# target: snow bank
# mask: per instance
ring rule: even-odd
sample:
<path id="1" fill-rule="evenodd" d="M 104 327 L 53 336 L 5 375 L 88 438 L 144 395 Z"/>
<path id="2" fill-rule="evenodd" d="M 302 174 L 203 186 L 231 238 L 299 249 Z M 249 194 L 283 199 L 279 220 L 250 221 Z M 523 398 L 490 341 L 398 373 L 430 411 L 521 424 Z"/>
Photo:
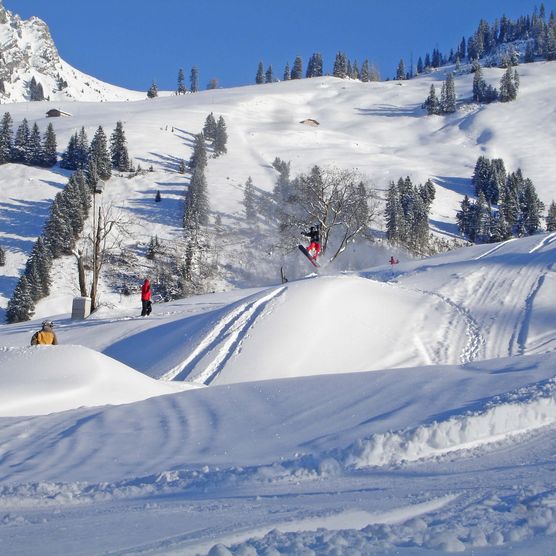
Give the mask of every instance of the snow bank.
<path id="1" fill-rule="evenodd" d="M 81 346 L 34 346 L 25 348 L 2 348 L 0 352 L 0 416 L 41 415 L 85 406 L 114 405 L 128 403 L 152 397 L 184 390 L 192 387 L 178 383 L 158 382 L 102 354 Z"/>
<path id="2" fill-rule="evenodd" d="M 510 436 L 534 430 L 541 427 L 556 423 L 556 379 L 551 379 L 493 399 L 486 405 L 484 410 L 462 415 L 454 416 L 444 421 L 424 425 L 408 431 L 377 434 L 357 442 L 349 449 L 345 460 L 347 464 L 357 468 L 401 463 L 439 455 L 456 450 L 467 449 L 505 439 Z"/>

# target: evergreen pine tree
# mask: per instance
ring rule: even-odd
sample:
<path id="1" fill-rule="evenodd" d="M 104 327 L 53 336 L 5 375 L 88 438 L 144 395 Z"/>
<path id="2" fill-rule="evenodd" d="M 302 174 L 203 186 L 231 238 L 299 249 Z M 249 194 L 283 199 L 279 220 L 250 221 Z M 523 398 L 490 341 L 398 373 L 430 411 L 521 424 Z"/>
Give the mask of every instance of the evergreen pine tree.
<path id="1" fill-rule="evenodd" d="M 42 149 L 42 155 L 41 166 L 48 168 L 52 167 L 56 164 L 57 160 L 57 144 L 56 137 L 52 123 L 49 123 L 43 138 Z"/>
<path id="2" fill-rule="evenodd" d="M 302 79 L 303 75 L 302 60 L 300 56 L 296 56 L 292 70 L 291 75 L 291 79 Z"/>
<path id="3" fill-rule="evenodd" d="M 33 76 L 29 84 L 29 101 L 42 101 L 45 99 L 42 85 L 36 81 L 35 77 Z"/>
<path id="4" fill-rule="evenodd" d="M 290 67 L 288 62 L 287 61 L 284 71 L 283 80 L 286 81 L 291 79 L 291 72 Z"/>
<path id="5" fill-rule="evenodd" d="M 6 262 L 6 255 L 5 251 L 1 245 L 0 247 L 0 267 L 1 267 L 5 266 Z"/>
<path id="6" fill-rule="evenodd" d="M 190 79 L 190 89 L 192 93 L 195 93 L 199 91 L 199 71 L 197 67 L 193 66 L 191 70 Z"/>
<path id="7" fill-rule="evenodd" d="M 541 216 L 544 209 L 544 204 L 540 201 L 533 183 L 530 179 L 525 179 L 524 181 L 522 206 L 524 231 L 528 235 L 532 235 L 540 231 L 541 225 Z"/>
<path id="8" fill-rule="evenodd" d="M 160 190 L 157 190 L 157 192 L 155 196 L 155 202 L 161 202 L 161 195 Z"/>
<path id="9" fill-rule="evenodd" d="M 187 236 L 192 236 L 196 239 L 200 230 L 201 226 L 207 226 L 209 218 L 209 208 L 207 187 L 206 180 L 204 173 L 204 169 L 196 167 L 193 171 L 186 201 L 187 202 L 184 221 Z"/>
<path id="10" fill-rule="evenodd" d="M 444 85 L 443 85 L 440 103 L 442 112 L 447 114 L 456 112 L 456 96 L 455 91 L 454 76 L 451 71 L 447 76 Z"/>
<path id="11" fill-rule="evenodd" d="M 345 54 L 341 52 L 338 52 L 335 59 L 333 71 L 333 76 L 343 79 L 347 77 L 347 58 Z"/>
<path id="12" fill-rule="evenodd" d="M 12 146 L 13 138 L 13 134 L 12 127 L 13 123 L 11 115 L 9 112 L 5 112 L 0 125 L 0 165 L 8 163 L 11 161 L 13 144 Z"/>
<path id="13" fill-rule="evenodd" d="M 203 134 L 206 140 L 212 142 L 215 140 L 216 134 L 217 122 L 212 111 L 207 117 L 203 129 Z"/>
<path id="14" fill-rule="evenodd" d="M 552 232 L 556 231 L 556 203 L 553 199 L 549 207 L 548 212 L 546 219 L 546 228 L 547 232 Z"/>
<path id="15" fill-rule="evenodd" d="M 265 74 L 265 82 L 268 83 L 273 83 L 274 81 L 274 77 L 272 67 L 272 65 L 270 64 Z"/>
<path id="16" fill-rule="evenodd" d="M 15 288 L 12 296 L 8 303 L 6 314 L 6 320 L 8 324 L 27 321 L 34 315 L 34 304 L 30 292 L 28 281 L 25 275 L 22 275 Z"/>
<path id="17" fill-rule="evenodd" d="M 214 154 L 216 157 L 227 152 L 227 148 L 226 146 L 228 137 L 224 118 L 221 115 L 218 120 L 215 135 L 214 141 L 213 142 Z"/>
<path id="18" fill-rule="evenodd" d="M 423 61 L 421 57 L 418 58 L 417 67 L 417 74 L 419 74 L 423 73 L 424 69 L 424 66 Z"/>
<path id="19" fill-rule="evenodd" d="M 255 191 L 253 183 L 251 176 L 249 176 L 245 184 L 244 191 L 244 196 L 243 200 L 245 215 L 246 220 L 250 222 L 254 222 L 256 215 L 256 202 Z"/>
<path id="20" fill-rule="evenodd" d="M 121 172 L 125 172 L 129 171 L 130 165 L 130 161 L 128 151 L 126 144 L 127 142 L 122 122 L 118 121 L 110 139 L 110 153 L 112 166 L 117 170 Z"/>
<path id="21" fill-rule="evenodd" d="M 82 127 L 80 131 L 76 138 L 75 159 L 75 168 L 71 169 L 84 170 L 87 166 L 89 158 L 89 153 L 90 149 L 89 147 L 88 138 L 84 127 Z"/>
<path id="22" fill-rule="evenodd" d="M 40 131 L 36 122 L 34 123 L 29 136 L 29 140 L 27 152 L 28 152 L 28 157 L 27 164 L 34 166 L 40 166 L 43 158 L 41 138 Z"/>
<path id="23" fill-rule="evenodd" d="M 193 151 L 190 159 L 188 164 L 190 169 L 193 170 L 197 168 L 204 171 L 206 167 L 207 163 L 207 155 L 204 135 L 201 133 L 194 136 L 194 140 Z"/>
<path id="24" fill-rule="evenodd" d="M 362 65 L 361 72 L 361 80 L 364 82 L 369 82 L 370 80 L 369 63 L 368 59 L 365 59 Z"/>
<path id="25" fill-rule="evenodd" d="M 307 78 L 317 77 L 321 77 L 323 74 L 323 64 L 322 55 L 319 53 L 313 53 L 309 60 L 307 67 L 306 74 Z"/>
<path id="26" fill-rule="evenodd" d="M 176 93 L 179 95 L 185 94 L 187 92 L 187 88 L 185 84 L 185 78 L 183 69 L 180 68 L 178 72 L 178 84 Z"/>
<path id="27" fill-rule="evenodd" d="M 400 243 L 406 235 L 405 228 L 405 223 L 403 211 L 400 200 L 398 186 L 392 181 L 388 189 L 385 211 L 386 231 L 386 236 L 388 240 L 396 244 Z"/>
<path id="28" fill-rule="evenodd" d="M 509 102 L 517 98 L 518 83 L 516 84 L 517 69 L 516 71 L 509 65 L 505 72 L 500 81 L 499 98 L 501 102 Z"/>
<path id="29" fill-rule="evenodd" d="M 477 159 L 475 166 L 473 175 L 471 181 L 474 187 L 475 191 L 475 195 L 478 196 L 482 191 L 484 194 L 487 189 L 491 174 L 491 163 L 489 159 L 482 155 Z"/>
<path id="30" fill-rule="evenodd" d="M 473 208 L 471 202 L 466 194 L 463 200 L 460 205 L 460 210 L 456 214 L 456 219 L 460 232 L 466 236 L 470 236 L 472 226 L 473 218 Z"/>
<path id="31" fill-rule="evenodd" d="M 186 163 L 184 159 L 181 159 L 179 163 L 178 172 L 181 174 L 185 174 L 186 172 Z"/>
<path id="32" fill-rule="evenodd" d="M 99 178 L 98 174 L 96 161 L 91 157 L 88 162 L 87 167 L 85 171 L 85 177 L 87 186 L 90 192 L 95 193 L 97 192 L 97 185 L 99 182 Z"/>
<path id="33" fill-rule="evenodd" d="M 45 225 L 44 234 L 44 239 L 52 258 L 57 258 L 63 255 L 68 255 L 72 253 L 73 239 L 73 232 L 66 209 L 62 193 L 57 193 L 52 204 L 51 204 L 49 217 Z"/>
<path id="34" fill-rule="evenodd" d="M 60 165 L 61 168 L 71 170 L 75 170 L 77 167 L 77 148 L 78 137 L 76 132 L 75 134 L 71 136 L 66 149 L 63 153 L 61 158 Z"/>
<path id="35" fill-rule="evenodd" d="M 265 74 L 264 70 L 263 61 L 259 62 L 258 69 L 256 74 L 256 78 L 255 80 L 256 84 L 264 84 L 265 82 Z"/>
<path id="36" fill-rule="evenodd" d="M 156 98 L 158 95 L 158 88 L 155 82 L 153 80 L 147 92 L 147 97 L 151 99 L 154 98 Z"/>
<path id="37" fill-rule="evenodd" d="M 107 139 L 102 126 L 99 126 L 91 142 L 89 153 L 89 157 L 95 161 L 99 178 L 104 181 L 110 179 L 111 175 L 111 167 L 112 165 L 107 144 Z"/>
<path id="38" fill-rule="evenodd" d="M 17 130 L 15 135 L 11 159 L 15 163 L 22 163 L 24 164 L 28 162 L 30 158 L 28 148 L 30 133 L 28 122 L 25 117 Z"/>
<path id="39" fill-rule="evenodd" d="M 406 73 L 404 61 L 403 59 L 400 59 L 400 61 L 397 68 L 396 75 L 396 80 L 405 80 L 406 78 Z"/>
<path id="40" fill-rule="evenodd" d="M 473 241 L 477 243 L 489 243 L 491 240 L 491 211 L 483 192 L 481 191 L 475 204 L 474 219 L 472 226 Z"/>
<path id="41" fill-rule="evenodd" d="M 429 95 L 425 101 L 423 106 L 427 111 L 427 115 L 438 115 L 441 113 L 441 109 L 440 102 L 436 95 L 435 85 L 431 84 Z"/>

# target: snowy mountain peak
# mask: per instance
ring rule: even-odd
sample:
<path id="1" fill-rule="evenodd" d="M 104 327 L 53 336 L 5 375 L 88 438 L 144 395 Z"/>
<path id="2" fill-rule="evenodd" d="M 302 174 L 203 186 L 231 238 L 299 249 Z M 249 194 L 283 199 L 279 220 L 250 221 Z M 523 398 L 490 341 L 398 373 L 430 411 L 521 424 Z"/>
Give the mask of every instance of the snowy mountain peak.
<path id="1" fill-rule="evenodd" d="M 91 101 L 132 100 L 145 97 L 143 93 L 137 93 L 104 83 L 78 71 L 61 59 L 47 24 L 36 16 L 25 20 L 8 10 L 0 2 L 0 102 L 17 102 L 33 100 L 84 100 Z"/>

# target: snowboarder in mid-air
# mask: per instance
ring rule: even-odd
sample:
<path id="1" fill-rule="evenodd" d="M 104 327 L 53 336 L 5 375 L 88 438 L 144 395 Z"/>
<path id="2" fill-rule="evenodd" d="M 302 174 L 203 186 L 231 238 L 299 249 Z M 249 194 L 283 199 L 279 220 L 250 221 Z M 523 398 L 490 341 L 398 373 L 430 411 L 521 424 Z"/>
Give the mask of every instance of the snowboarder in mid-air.
<path id="1" fill-rule="evenodd" d="M 306 255 L 314 266 L 318 266 L 317 262 L 317 258 L 319 255 L 321 250 L 320 237 L 320 228 L 318 224 L 315 226 L 311 226 L 309 232 L 302 232 L 302 235 L 309 237 L 310 241 L 309 245 L 305 249 L 305 247 L 299 244 L 299 249 Z"/>

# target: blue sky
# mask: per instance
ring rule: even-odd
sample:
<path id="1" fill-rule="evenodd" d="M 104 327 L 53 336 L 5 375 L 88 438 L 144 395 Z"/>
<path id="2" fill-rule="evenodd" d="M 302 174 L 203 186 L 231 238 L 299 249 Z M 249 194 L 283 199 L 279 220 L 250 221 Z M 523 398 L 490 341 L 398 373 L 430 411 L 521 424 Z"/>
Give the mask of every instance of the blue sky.
<path id="1" fill-rule="evenodd" d="M 382 78 L 393 77 L 400 58 L 409 63 L 412 55 L 414 62 L 435 47 L 446 53 L 475 30 L 481 17 L 490 22 L 504 14 L 513 19 L 531 12 L 541 2 L 525 0 L 253 0 L 4 0 L 4 7 L 26 19 L 34 14 L 47 22 L 62 58 L 80 70 L 110 83 L 138 90 L 146 90 L 154 79 L 160 89 L 176 89 L 178 68 L 184 68 L 187 80 L 193 64 L 199 68 L 202 89 L 213 78 L 218 79 L 221 86 L 226 87 L 253 83 L 259 61 L 273 65 L 274 72 L 281 77 L 286 61 L 292 65 L 297 54 L 302 57 L 305 66 L 312 52 L 322 52 L 326 71 L 330 71 L 337 51 L 344 51 L 350 59 L 369 59 L 379 68 Z M 555 1 L 544 2 L 547 14 L 555 8 Z"/>

